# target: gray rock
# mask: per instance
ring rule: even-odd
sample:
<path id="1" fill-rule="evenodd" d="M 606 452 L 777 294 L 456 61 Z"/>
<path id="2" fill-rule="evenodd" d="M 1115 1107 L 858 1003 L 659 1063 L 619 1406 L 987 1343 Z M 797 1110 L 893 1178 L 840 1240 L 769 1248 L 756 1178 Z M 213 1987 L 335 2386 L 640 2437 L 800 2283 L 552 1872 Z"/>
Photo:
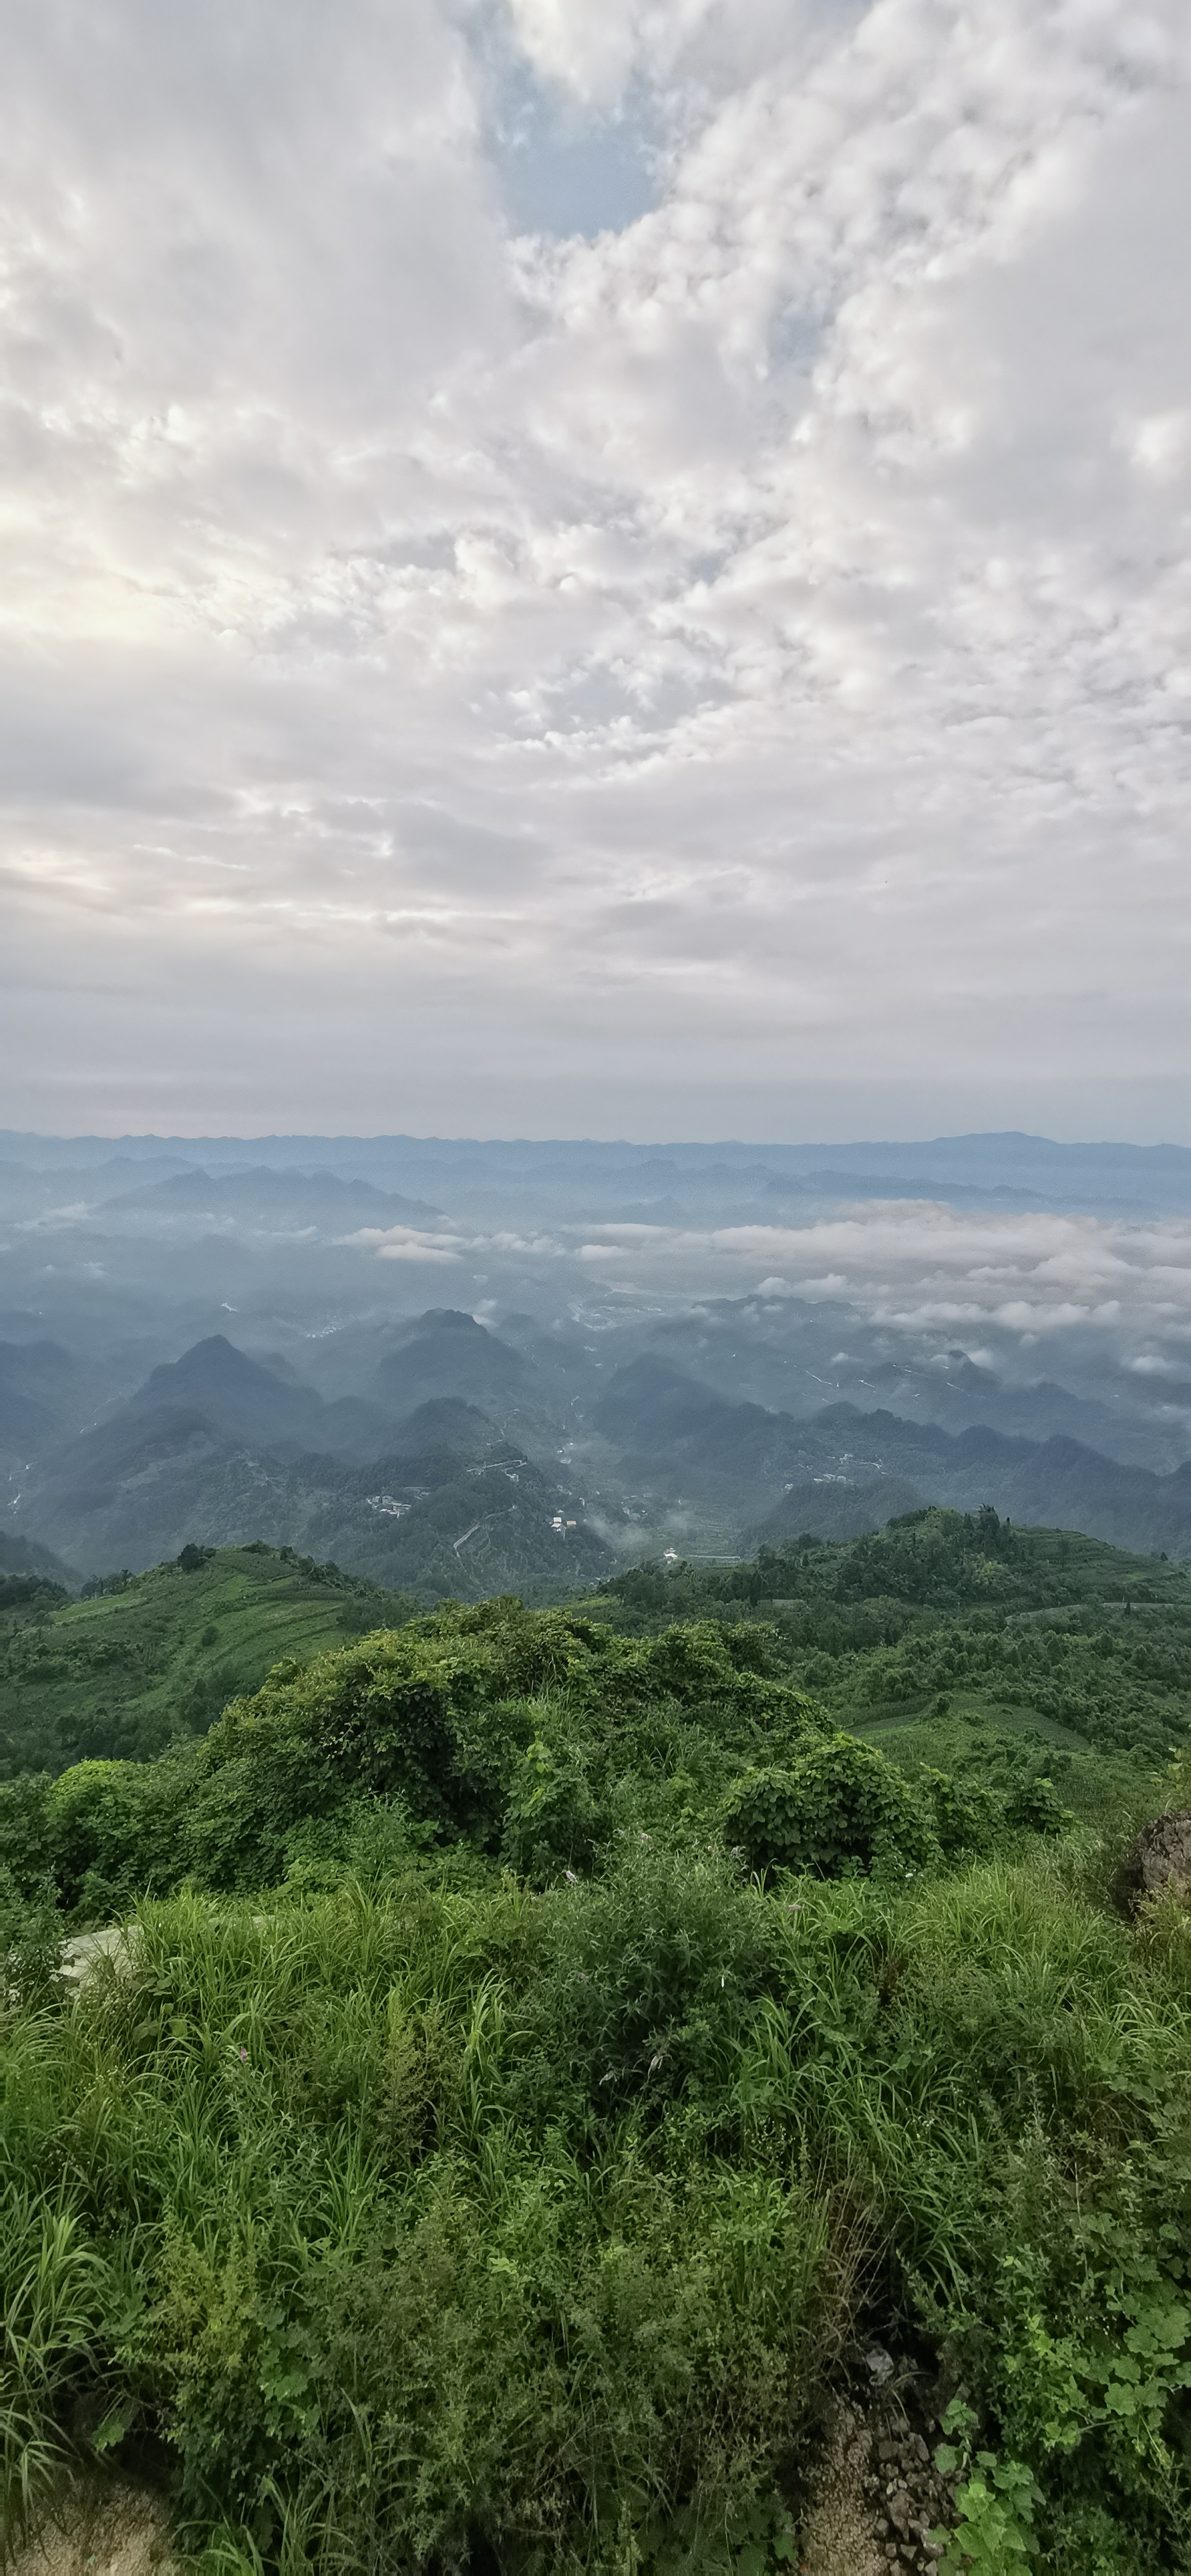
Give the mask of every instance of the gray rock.
<path id="1" fill-rule="evenodd" d="M 140 1938 L 139 1927 L 134 1926 L 110 1926 L 90 1933 L 74 1936 L 63 1943 L 61 1955 L 61 1973 L 64 1981 L 79 1989 L 92 1971 L 103 1960 L 110 1960 L 117 1974 L 129 1974 Z"/>
<path id="2" fill-rule="evenodd" d="M 1191 1813 L 1184 1811 L 1157 1816 L 1141 1830 L 1126 1854 L 1117 1877 L 1116 1896 L 1122 1911 L 1134 1914 L 1144 1899 L 1171 1891 L 1180 1895 L 1191 1895 Z"/>

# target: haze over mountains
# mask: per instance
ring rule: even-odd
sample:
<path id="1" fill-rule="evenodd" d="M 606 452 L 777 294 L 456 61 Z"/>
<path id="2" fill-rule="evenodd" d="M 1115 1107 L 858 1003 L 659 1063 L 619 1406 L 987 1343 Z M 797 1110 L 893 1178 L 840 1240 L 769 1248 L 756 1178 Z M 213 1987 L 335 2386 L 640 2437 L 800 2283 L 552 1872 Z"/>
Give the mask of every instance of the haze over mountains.
<path id="1" fill-rule="evenodd" d="M 394 1585 L 465 1595 L 574 1579 L 651 1552 L 733 1556 L 772 1532 L 846 1536 L 930 1500 L 1076 1526 L 1119 1543 L 1176 1556 L 1191 1548 L 1191 1150 L 1068 1146 L 1017 1136 L 825 1147 L 521 1145 L 406 1139 L 44 1139 L 0 1138 L 0 1449 L 11 1538 L 47 1548 L 81 1575 L 153 1562 L 190 1540 L 288 1543 Z"/>

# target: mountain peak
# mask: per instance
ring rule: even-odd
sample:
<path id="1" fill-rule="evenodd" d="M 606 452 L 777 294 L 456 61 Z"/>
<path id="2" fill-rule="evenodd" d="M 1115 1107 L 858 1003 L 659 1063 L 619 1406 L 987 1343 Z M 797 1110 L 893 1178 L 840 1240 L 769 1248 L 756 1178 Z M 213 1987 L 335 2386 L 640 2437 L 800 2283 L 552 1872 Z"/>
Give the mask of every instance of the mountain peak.
<path id="1" fill-rule="evenodd" d="M 495 1338 L 470 1312 L 446 1308 L 430 1308 L 417 1317 L 409 1320 L 402 1328 L 402 1338 L 406 1339 L 424 1332 L 451 1332 L 470 1336 L 479 1335 L 488 1340 Z"/>
<path id="2" fill-rule="evenodd" d="M 163 1363 L 152 1371 L 139 1396 L 160 1400 L 183 1389 L 192 1393 L 205 1389 L 251 1386 L 255 1389 L 281 1388 L 282 1382 L 274 1373 L 233 1344 L 224 1333 L 212 1334 L 194 1344 L 173 1363 Z"/>

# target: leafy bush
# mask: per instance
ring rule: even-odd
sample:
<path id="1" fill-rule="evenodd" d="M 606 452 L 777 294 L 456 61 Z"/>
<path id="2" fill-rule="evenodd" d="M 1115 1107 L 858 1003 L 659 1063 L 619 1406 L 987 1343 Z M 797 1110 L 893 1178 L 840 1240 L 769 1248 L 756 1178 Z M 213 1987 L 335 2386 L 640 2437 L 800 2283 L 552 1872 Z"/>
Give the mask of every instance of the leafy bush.
<path id="1" fill-rule="evenodd" d="M 0 2296 L 8 2338 L 2 2442 L 15 2507 L 71 2436 L 116 2445 L 130 2428 L 167 2446 L 194 2546 L 216 2566 L 343 2576 L 360 2566 L 459 2576 L 491 2550 L 520 2576 L 756 2570 L 790 2545 L 779 2478 L 798 2475 L 829 2371 L 858 2314 L 897 2348 L 935 2349 L 964 2391 L 959 2525 L 946 2544 L 957 2571 L 1039 2557 L 1054 2576 L 1135 2576 L 1191 2562 L 1191 1934 L 1174 1901 L 1127 1927 L 1107 1903 L 1111 1854 L 1090 1830 L 1064 1840 L 1049 1750 L 1019 1729 L 900 1736 L 903 1768 L 825 1721 L 788 1679 L 774 1630 L 695 1616 L 655 1639 L 502 1600 L 419 1619 L 306 1664 L 284 1663 L 202 1741 L 154 1763 L 93 1762 L 0 1789 L 0 1944 L 8 1961 L 0 2074 Z M 1017 1536 L 911 1523 L 879 1562 L 939 1587 L 988 1558 L 1019 1581 Z M 168 1902 L 141 1902 L 136 1937 L 68 2002 L 57 1974 L 60 1929 L 179 1885 Z M 927 1638 L 914 1692 L 967 1687 L 954 1625 Z M 1141 1771 L 1102 1763 L 1097 1798 L 1153 1799 Z M 752 1869 L 802 1873 L 766 1891 L 723 1847 L 723 1824 Z"/>
<path id="2" fill-rule="evenodd" d="M 49 1809 L 50 1781 L 46 1775 L 31 1773 L 0 1784 L 0 1866 L 18 1892 L 30 1894 L 53 1872 L 54 1838 Z"/>
<path id="3" fill-rule="evenodd" d="M 1043 2501 L 1031 2471 L 1018 2461 L 1001 2462 L 993 2452 L 973 2448 L 976 2419 L 964 2402 L 954 2399 L 944 2414 L 943 2431 L 959 2435 L 958 2445 L 950 2440 L 936 2450 L 936 2465 L 947 2476 L 959 2470 L 962 2474 L 955 2533 L 936 2531 L 931 2537 L 941 2549 L 939 2576 L 1005 2576 L 1005 2571 L 1026 2568 L 1035 2557 L 1034 2505 Z"/>
<path id="4" fill-rule="evenodd" d="M 752 1868 L 806 1871 L 830 1878 L 850 1869 L 890 1868 L 903 1871 L 925 1865 L 938 1856 L 938 1843 L 926 1806 L 899 1772 L 879 1752 L 842 1733 L 814 1745 L 789 1768 L 760 1770 L 744 1775 L 728 1799 L 725 1814 L 727 1836 L 740 1844 Z"/>
<path id="5" fill-rule="evenodd" d="M 607 1830 L 607 1816 L 593 1792 L 582 1746 L 572 1727 L 545 1702 L 534 1709 L 535 1731 L 510 1778 L 504 1813 L 503 1852 L 510 1864 L 537 1885 L 563 1873 L 589 1870 Z"/>
<path id="6" fill-rule="evenodd" d="M 949 1861 L 986 1854 L 994 1848 L 1005 1827 L 1005 1804 L 987 1783 L 973 1778 L 958 1779 L 923 1763 L 914 1775 L 914 1784 L 929 1810 L 939 1848 Z"/>
<path id="7" fill-rule="evenodd" d="M 1044 1775 L 1032 1775 L 1024 1778 L 1011 1788 L 1005 1802 L 1005 1821 L 1011 1827 L 1049 1835 L 1059 1834 L 1070 1821 L 1052 1781 Z"/>
<path id="8" fill-rule="evenodd" d="M 175 1882 L 183 1864 L 187 1779 L 181 1764 L 90 1761 L 76 1765 L 51 1784 L 46 1801 L 54 1872 L 64 1908 L 90 1921 L 128 1908 L 139 1894 Z"/>
<path id="9" fill-rule="evenodd" d="M 47 1878 L 40 1886 L 19 1885 L 6 1865 L 0 1864 L 0 2028 L 7 2014 L 14 2009 L 37 2009 L 57 1996 L 61 1958 L 62 1925 L 53 1881 Z"/>
<path id="10" fill-rule="evenodd" d="M 553 1893 L 544 1912 L 542 1953 L 524 2007 L 525 2049 L 518 2062 L 514 2093 L 523 2115 L 607 2120 L 631 2105 L 648 2119 L 676 2097 L 709 2105 L 719 2098 L 738 2050 L 777 1974 L 772 1925 L 720 1853 L 676 1854 L 635 1836 L 607 1875 L 586 1888 Z"/>

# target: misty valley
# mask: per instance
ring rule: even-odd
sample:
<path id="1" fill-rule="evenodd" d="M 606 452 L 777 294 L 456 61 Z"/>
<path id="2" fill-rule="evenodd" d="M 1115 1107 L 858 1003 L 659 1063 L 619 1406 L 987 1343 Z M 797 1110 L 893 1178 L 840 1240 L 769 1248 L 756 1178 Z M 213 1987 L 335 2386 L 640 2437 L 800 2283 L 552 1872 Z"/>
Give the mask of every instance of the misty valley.
<path id="1" fill-rule="evenodd" d="M 1074 1528 L 1174 1559 L 1191 1553 L 1191 1356 L 1154 1290 L 1187 1258 L 1191 1153 L 1053 1147 L 1031 1139 L 980 1139 L 894 1149 L 669 1149 L 449 1146 L 398 1139 L 125 1147 L 9 1139 L 0 1154 L 0 1445 L 10 1562 L 45 1548 L 78 1578 L 147 1566 L 194 1542 L 287 1545 L 424 1600 L 564 1584 L 646 1556 L 726 1559 L 787 1535 L 853 1536 L 930 1502 Z"/>

